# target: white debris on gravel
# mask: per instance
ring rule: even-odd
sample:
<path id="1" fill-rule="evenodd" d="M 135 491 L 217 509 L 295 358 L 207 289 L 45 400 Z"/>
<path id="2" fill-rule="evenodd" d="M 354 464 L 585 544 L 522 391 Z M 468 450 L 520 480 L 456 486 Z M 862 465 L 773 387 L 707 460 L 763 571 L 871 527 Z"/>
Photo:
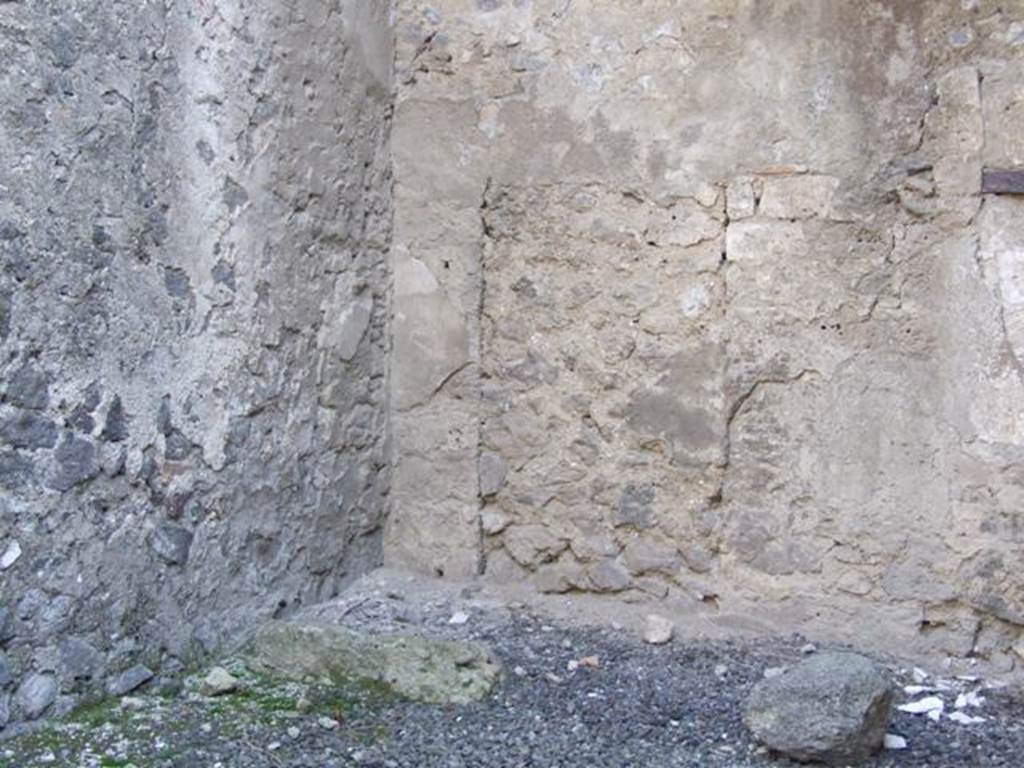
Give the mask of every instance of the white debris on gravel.
<path id="1" fill-rule="evenodd" d="M 447 624 L 457 626 L 465 625 L 469 621 L 470 617 L 467 613 L 460 611 L 456 611 L 449 619 Z"/>
<path id="2" fill-rule="evenodd" d="M 965 693 L 961 693 L 957 698 L 954 705 L 955 709 L 963 709 L 969 707 L 979 707 L 984 703 L 985 699 L 977 694 L 977 692 L 972 691 Z"/>
<path id="3" fill-rule="evenodd" d="M 8 570 L 22 556 L 22 548 L 17 540 L 10 541 L 0 558 L 0 570 Z"/>
<path id="4" fill-rule="evenodd" d="M 986 718 L 977 716 L 972 716 L 960 711 L 956 711 L 948 715 L 949 719 L 960 724 L 965 725 L 979 724 L 986 722 Z"/>
<path id="5" fill-rule="evenodd" d="M 884 747 L 888 750 L 902 750 L 906 749 L 908 745 L 907 741 L 904 737 L 894 734 L 890 734 L 886 733 L 884 739 Z"/>
<path id="6" fill-rule="evenodd" d="M 940 698 L 935 696 L 925 698 L 896 707 L 900 711 L 912 714 L 924 714 L 934 712 L 938 712 L 941 714 L 945 707 L 944 701 Z"/>
<path id="7" fill-rule="evenodd" d="M 925 683 L 929 676 L 927 672 L 920 668 L 914 667 L 912 671 L 912 677 L 915 683 L 920 684 L 918 685 Z"/>
<path id="8" fill-rule="evenodd" d="M 333 730 L 338 728 L 339 724 L 337 720 L 326 716 L 320 716 L 317 721 L 320 727 L 326 730 Z"/>

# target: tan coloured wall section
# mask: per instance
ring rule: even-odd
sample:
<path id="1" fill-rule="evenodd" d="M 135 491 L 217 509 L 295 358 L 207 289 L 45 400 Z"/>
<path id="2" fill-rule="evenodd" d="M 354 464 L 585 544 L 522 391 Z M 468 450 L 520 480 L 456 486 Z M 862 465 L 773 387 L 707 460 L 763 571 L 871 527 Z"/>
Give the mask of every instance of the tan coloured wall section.
<path id="1" fill-rule="evenodd" d="M 387 552 L 392 562 L 444 573 L 530 582 L 542 591 L 604 593 L 693 615 L 719 626 L 801 630 L 902 651 L 979 656 L 1006 670 L 1019 662 L 1024 592 L 1019 566 L 1024 502 L 1024 319 L 1024 201 L 980 194 L 981 167 L 1020 167 L 1024 68 L 1021 4 L 703 0 L 694 2 L 448 1 L 399 5 L 395 153 L 394 494 Z"/>

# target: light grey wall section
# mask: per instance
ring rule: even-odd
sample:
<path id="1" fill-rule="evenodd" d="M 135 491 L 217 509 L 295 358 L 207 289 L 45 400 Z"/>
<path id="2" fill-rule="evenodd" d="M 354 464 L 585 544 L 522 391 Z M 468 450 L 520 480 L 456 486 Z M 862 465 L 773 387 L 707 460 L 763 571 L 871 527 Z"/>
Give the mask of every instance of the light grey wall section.
<path id="1" fill-rule="evenodd" d="M 391 35 L 386 4 L 347 0 L 250 1 L 0 2 L 0 563 L 0 660 L 13 679 L 0 681 L 0 723 L 57 711 L 139 660 L 158 673 L 259 618 L 332 596 L 351 577 L 378 563 L 389 478 L 386 459 L 390 206 Z"/>

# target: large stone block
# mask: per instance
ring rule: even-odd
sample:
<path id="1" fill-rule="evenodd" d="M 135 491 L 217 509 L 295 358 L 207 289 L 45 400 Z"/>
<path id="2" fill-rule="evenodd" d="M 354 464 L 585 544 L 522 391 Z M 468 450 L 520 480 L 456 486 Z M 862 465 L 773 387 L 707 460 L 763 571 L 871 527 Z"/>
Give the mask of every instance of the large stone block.
<path id="1" fill-rule="evenodd" d="M 884 670 L 866 657 L 849 653 L 822 653 L 796 665 L 778 676 L 758 682 L 751 694 L 744 713 L 744 722 L 758 740 L 774 750 L 801 761 L 815 761 L 842 766 L 859 764 L 881 749 L 889 721 L 894 694 L 893 686 Z"/>
<path id="2" fill-rule="evenodd" d="M 416 701 L 449 704 L 467 704 L 488 694 L 500 674 L 500 665 L 487 648 L 476 642 L 449 640 L 422 635 L 362 635 L 344 627 L 321 624 L 274 622 L 259 628 L 250 645 L 248 655 L 251 664 L 261 672 L 290 679 L 302 680 L 311 677 L 344 683 L 355 680 L 370 680 L 384 684 L 396 694 Z"/>
<path id="3" fill-rule="evenodd" d="M 822 218 L 830 218 L 835 212 L 835 199 L 839 184 L 839 179 L 829 176 L 808 174 L 791 176 L 770 176 L 761 180 L 762 191 L 758 212 L 767 217 L 792 220 L 817 217 Z"/>

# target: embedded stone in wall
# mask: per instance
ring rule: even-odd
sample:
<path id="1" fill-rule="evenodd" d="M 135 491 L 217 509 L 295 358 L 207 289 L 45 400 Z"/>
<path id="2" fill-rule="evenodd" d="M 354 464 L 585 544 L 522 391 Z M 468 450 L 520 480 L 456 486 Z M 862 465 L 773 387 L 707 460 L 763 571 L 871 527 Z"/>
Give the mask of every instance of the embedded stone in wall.
<path id="1" fill-rule="evenodd" d="M 993 268 L 996 294 L 1001 304 L 1001 320 L 1009 349 L 1018 362 L 1018 368 L 1024 360 L 1024 224 L 1020 218 L 1024 208 L 1024 200 L 1012 198 L 990 198 L 986 203 L 980 222 L 981 230 L 980 258 Z"/>
<path id="2" fill-rule="evenodd" d="M 631 540 L 626 544 L 623 554 L 623 561 L 630 573 L 635 576 L 643 575 L 656 572 L 660 572 L 671 575 L 678 571 L 682 564 L 682 560 L 677 549 L 672 543 L 659 541 L 645 537 L 638 537 Z"/>
<path id="3" fill-rule="evenodd" d="M 790 176 L 771 176 L 761 179 L 762 191 L 758 212 L 765 216 L 781 219 L 831 218 L 835 212 L 835 199 L 840 180 L 830 176 L 807 174 Z"/>
<path id="4" fill-rule="evenodd" d="M 989 167 L 1008 168 L 1024 166 L 1024 140 L 1019 129 L 1024 116 L 1024 102 L 1021 98 L 1021 83 L 1024 79 L 1024 65 L 1018 56 L 1009 60 L 992 64 L 992 71 L 986 72 L 981 83 L 981 105 L 984 117 L 984 146 L 982 151 L 984 163 Z"/>
<path id="5" fill-rule="evenodd" d="M 53 675 L 45 674 L 32 674 L 23 680 L 15 695 L 15 701 L 20 715 L 28 720 L 35 720 L 45 713 L 57 698 L 58 688 L 56 679 Z"/>
<path id="6" fill-rule="evenodd" d="M 947 73 L 938 80 L 937 87 L 938 106 L 928 114 L 929 128 L 936 137 L 937 149 L 941 154 L 936 161 L 934 170 L 937 187 L 942 194 L 951 196 L 976 194 L 980 188 L 982 159 L 981 154 L 985 142 L 984 121 L 978 70 L 973 67 L 961 67 Z"/>
<path id="7" fill-rule="evenodd" d="M 498 493 L 504 485 L 508 470 L 506 463 L 499 455 L 489 452 L 484 452 L 479 459 L 480 487 L 480 496 L 485 497 L 493 496 Z"/>
<path id="8" fill-rule="evenodd" d="M 653 486 L 628 484 L 622 491 L 618 505 L 614 523 L 615 527 L 629 527 L 639 529 L 653 528 L 655 522 L 652 504 L 656 496 L 656 490 Z"/>

